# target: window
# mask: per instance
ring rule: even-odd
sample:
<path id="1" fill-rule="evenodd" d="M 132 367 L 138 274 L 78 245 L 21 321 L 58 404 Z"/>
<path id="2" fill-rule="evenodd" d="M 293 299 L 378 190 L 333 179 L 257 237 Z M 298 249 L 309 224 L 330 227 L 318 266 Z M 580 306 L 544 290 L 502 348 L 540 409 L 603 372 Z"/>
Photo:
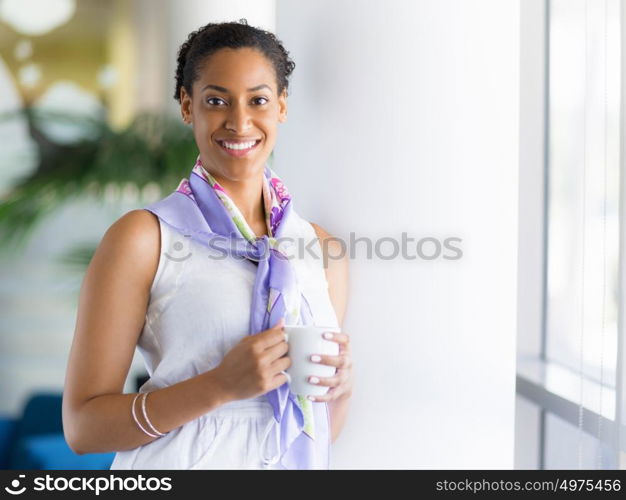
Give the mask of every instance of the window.
<path id="1" fill-rule="evenodd" d="M 520 215 L 536 222 L 522 227 L 543 232 L 540 238 L 530 233 L 531 244 L 520 243 L 520 273 L 537 270 L 536 287 L 525 275 L 520 295 L 520 314 L 538 311 L 539 320 L 521 322 L 517 376 L 517 393 L 524 401 L 518 403 L 517 416 L 516 467 L 553 469 L 594 468 L 608 469 L 620 467 L 620 451 L 625 452 L 626 430 L 618 408 L 623 408 L 626 388 L 616 379 L 625 354 L 620 351 L 620 295 L 620 234 L 621 134 L 622 13 L 620 0 L 532 0 L 522 3 L 522 27 L 526 26 L 526 38 L 522 35 L 522 107 L 521 148 L 520 193 L 521 207 L 535 208 L 540 197 L 530 191 L 544 183 L 544 209 L 540 219 L 522 211 Z M 544 25 L 545 45 L 536 44 L 528 34 Z M 539 103 L 544 114 L 525 110 Z M 543 88 L 535 82 L 542 73 L 545 79 Z M 543 241 L 543 253 L 537 251 L 539 241 Z M 543 156 L 543 174 L 538 167 Z M 532 445 L 523 441 L 534 436 Z"/>
<path id="2" fill-rule="evenodd" d="M 548 137 L 547 284 L 546 311 L 547 357 L 577 372 L 581 371 L 587 376 L 615 388 L 618 303 L 619 195 L 619 159 L 620 43 L 618 1 L 551 0 L 549 19 L 549 104 Z"/>

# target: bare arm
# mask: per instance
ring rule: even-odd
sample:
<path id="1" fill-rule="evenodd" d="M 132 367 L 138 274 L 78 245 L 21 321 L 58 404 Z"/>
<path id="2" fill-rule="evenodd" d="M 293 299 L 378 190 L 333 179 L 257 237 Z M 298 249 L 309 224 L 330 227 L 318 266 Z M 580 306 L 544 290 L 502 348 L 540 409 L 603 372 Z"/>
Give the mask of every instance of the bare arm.
<path id="1" fill-rule="evenodd" d="M 75 333 L 68 361 L 63 398 L 63 422 L 65 438 L 72 449 L 78 454 L 117 451 L 132 449 L 159 438 L 150 437 L 138 428 L 132 417 L 131 404 L 136 393 L 123 394 L 123 387 L 144 322 L 152 282 L 158 263 L 160 251 L 160 235 L 158 218 L 146 210 L 133 210 L 122 217 L 108 229 L 90 263 L 81 287 Z M 167 432 L 205 414 L 230 399 L 215 376 L 215 371 L 209 371 L 168 387 L 151 392 L 146 402 L 146 411 L 153 425 L 161 432 Z M 144 427 L 150 431 L 143 419 L 139 399 L 136 403 L 136 415 Z"/>
<path id="2" fill-rule="evenodd" d="M 348 296 L 349 270 L 347 255 L 340 257 L 342 249 L 340 244 L 327 232 L 316 224 L 311 222 L 320 242 L 323 251 L 326 277 L 329 285 L 329 295 L 340 326 L 343 330 L 343 322 L 347 306 Z M 331 442 L 335 441 L 343 428 L 349 408 L 351 393 L 347 393 L 343 397 L 328 402 L 331 420 Z"/>

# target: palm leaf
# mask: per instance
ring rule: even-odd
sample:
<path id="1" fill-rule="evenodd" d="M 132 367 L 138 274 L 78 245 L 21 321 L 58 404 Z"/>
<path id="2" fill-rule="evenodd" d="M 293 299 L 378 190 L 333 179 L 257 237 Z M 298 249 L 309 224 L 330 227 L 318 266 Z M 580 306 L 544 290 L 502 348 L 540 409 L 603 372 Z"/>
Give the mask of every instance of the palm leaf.
<path id="1" fill-rule="evenodd" d="M 34 172 L 18 180 L 0 201 L 0 252 L 15 252 L 24 247 L 36 226 L 64 203 L 87 192 L 103 200 L 106 187 L 112 184 L 121 187 L 130 183 L 141 190 L 149 183 L 155 183 L 163 193 L 174 189 L 181 177 L 188 174 L 189 165 L 194 163 L 197 153 L 197 148 L 190 130 L 169 116 L 146 113 L 139 114 L 129 126 L 120 131 L 113 130 L 104 118 L 36 111 L 31 108 L 26 108 L 18 112 L 1 115 L 0 119 L 7 120 L 20 115 L 25 117 L 31 134 L 38 147 L 40 160 Z M 42 123 L 71 123 L 89 131 L 88 137 L 71 144 L 55 143 L 42 132 Z"/>

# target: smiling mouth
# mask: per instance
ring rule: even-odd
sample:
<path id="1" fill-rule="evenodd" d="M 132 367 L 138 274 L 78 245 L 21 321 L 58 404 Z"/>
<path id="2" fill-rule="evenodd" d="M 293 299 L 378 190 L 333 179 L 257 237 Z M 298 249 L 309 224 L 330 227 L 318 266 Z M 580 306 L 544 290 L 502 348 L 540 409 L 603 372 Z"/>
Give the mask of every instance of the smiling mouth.
<path id="1" fill-rule="evenodd" d="M 242 148 L 235 143 L 227 143 L 230 145 L 234 145 L 237 147 L 227 147 L 226 144 L 227 141 L 223 141 L 219 140 L 216 141 L 220 148 L 222 150 L 231 156 L 237 157 L 241 157 L 246 155 L 257 148 L 261 141 L 261 139 L 257 139 L 253 144 L 246 148 Z M 250 144 L 251 140 L 243 144 Z"/>

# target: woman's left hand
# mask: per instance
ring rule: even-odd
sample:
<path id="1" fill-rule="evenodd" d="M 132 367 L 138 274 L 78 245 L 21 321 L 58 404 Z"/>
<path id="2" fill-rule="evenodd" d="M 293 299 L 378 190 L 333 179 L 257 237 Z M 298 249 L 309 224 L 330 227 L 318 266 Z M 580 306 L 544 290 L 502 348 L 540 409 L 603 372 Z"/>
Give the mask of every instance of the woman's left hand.
<path id="1" fill-rule="evenodd" d="M 330 337 L 325 336 L 330 332 L 322 334 L 325 339 L 339 343 L 339 354 L 335 356 L 331 355 L 318 354 L 320 361 L 314 361 L 316 355 L 312 356 L 311 361 L 336 367 L 336 374 L 330 377 L 316 377 L 320 380 L 316 382 L 309 376 L 309 382 L 315 385 L 326 386 L 330 387 L 326 394 L 322 396 L 310 396 L 310 399 L 315 402 L 319 402 L 346 399 L 350 397 L 352 392 L 352 359 L 350 349 L 350 339 L 348 334 L 332 332 Z"/>

